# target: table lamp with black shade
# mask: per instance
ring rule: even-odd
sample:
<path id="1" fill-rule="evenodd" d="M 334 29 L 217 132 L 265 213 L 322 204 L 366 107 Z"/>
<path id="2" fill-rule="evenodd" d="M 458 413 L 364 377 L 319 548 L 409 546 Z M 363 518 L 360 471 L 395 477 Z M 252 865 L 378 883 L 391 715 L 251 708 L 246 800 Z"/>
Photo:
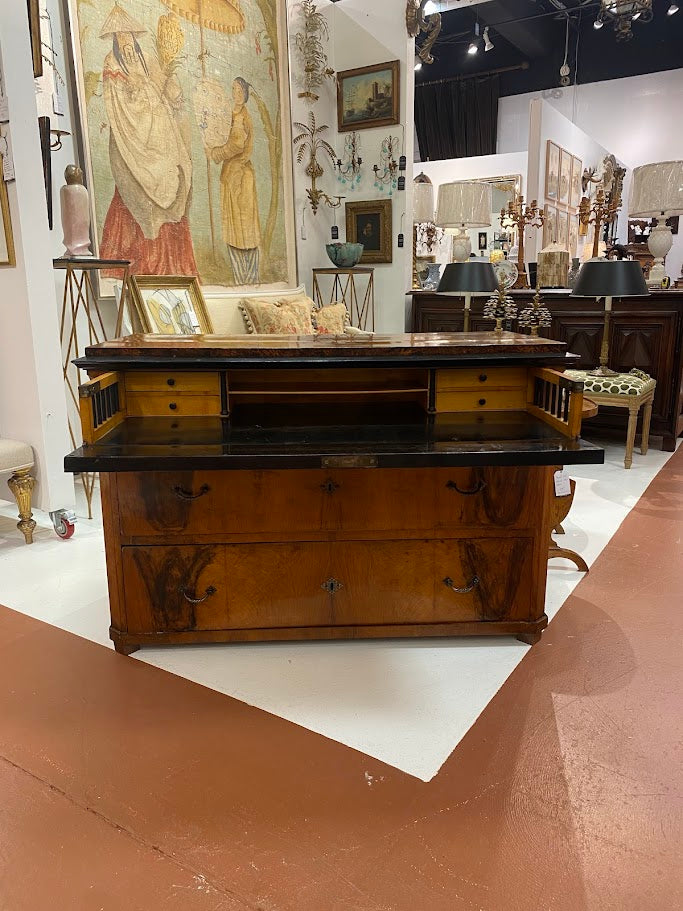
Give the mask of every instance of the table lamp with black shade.
<path id="1" fill-rule="evenodd" d="M 608 368 L 610 324 L 613 297 L 637 297 L 649 295 L 640 262 L 632 260 L 619 260 L 591 259 L 582 265 L 572 292 L 572 296 L 592 297 L 597 298 L 605 297 L 605 315 L 600 355 L 600 366 L 588 372 L 591 376 L 614 376 L 617 372 Z"/>
<path id="2" fill-rule="evenodd" d="M 463 294 L 465 301 L 464 312 L 464 323 L 463 328 L 465 332 L 469 331 L 471 300 L 473 294 L 490 294 L 498 289 L 498 282 L 494 269 L 490 262 L 472 259 L 464 262 L 454 262 L 446 265 L 438 287 L 438 293 L 447 292 Z"/>

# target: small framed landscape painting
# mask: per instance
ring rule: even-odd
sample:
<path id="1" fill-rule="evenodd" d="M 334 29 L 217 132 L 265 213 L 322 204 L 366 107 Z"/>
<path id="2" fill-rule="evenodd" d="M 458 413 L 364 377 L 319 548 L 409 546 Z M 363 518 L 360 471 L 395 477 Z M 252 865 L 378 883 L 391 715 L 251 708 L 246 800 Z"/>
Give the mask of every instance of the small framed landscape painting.
<path id="1" fill-rule="evenodd" d="M 546 169 L 545 198 L 557 202 L 559 194 L 560 151 L 560 147 L 548 139 L 546 154 Z"/>
<path id="2" fill-rule="evenodd" d="M 571 183 L 572 156 L 562 148 L 560 154 L 560 170 L 558 202 L 563 205 L 568 205 L 570 197 Z"/>
<path id="3" fill-rule="evenodd" d="M 350 243 L 362 243 L 364 247 L 363 254 L 360 260 L 360 264 L 391 263 L 393 258 L 392 233 L 392 203 L 389 199 L 360 202 L 346 202 L 346 240 Z"/>
<path id="4" fill-rule="evenodd" d="M 570 187 L 570 194 L 569 205 L 574 209 L 578 209 L 580 202 L 582 191 L 582 161 L 575 156 L 572 156 L 571 176 Z"/>
<path id="5" fill-rule="evenodd" d="M 337 73 L 337 108 L 339 132 L 372 128 L 398 124 L 400 120 L 399 60 L 344 71 Z"/>
<path id="6" fill-rule="evenodd" d="M 138 275 L 131 277 L 132 296 L 139 319 L 145 332 L 158 334 L 191 335 L 211 333 L 212 329 L 205 303 L 197 278 L 182 276 L 158 276 Z"/>

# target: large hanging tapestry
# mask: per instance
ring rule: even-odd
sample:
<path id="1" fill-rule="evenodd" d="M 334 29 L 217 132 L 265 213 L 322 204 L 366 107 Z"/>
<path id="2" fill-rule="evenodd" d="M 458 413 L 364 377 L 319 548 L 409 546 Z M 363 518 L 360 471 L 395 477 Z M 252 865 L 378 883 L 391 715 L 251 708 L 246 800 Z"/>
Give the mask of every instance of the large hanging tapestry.
<path id="1" fill-rule="evenodd" d="M 94 212 L 98 253 L 103 258 L 131 260 L 133 274 L 197 276 L 203 285 L 233 286 L 295 281 L 286 41 L 281 0 L 78 0 L 71 0 L 79 81 L 85 155 Z"/>

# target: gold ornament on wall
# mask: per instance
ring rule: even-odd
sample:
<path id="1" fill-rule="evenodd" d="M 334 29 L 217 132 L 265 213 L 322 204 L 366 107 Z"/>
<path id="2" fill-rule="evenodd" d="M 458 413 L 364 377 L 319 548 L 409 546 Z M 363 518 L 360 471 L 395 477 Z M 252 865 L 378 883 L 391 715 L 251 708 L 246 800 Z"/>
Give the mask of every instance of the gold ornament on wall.
<path id="1" fill-rule="evenodd" d="M 330 79 L 335 75 L 335 71 L 328 66 L 328 58 L 324 49 L 324 44 L 329 38 L 328 24 L 325 18 L 317 9 L 316 5 L 310 0 L 303 0 L 299 5 L 303 27 L 294 37 L 294 45 L 298 55 L 302 74 L 303 90 L 297 96 L 312 102 L 318 101 L 319 97 L 315 90 L 319 89 L 324 83 L 326 79 Z"/>
<path id="2" fill-rule="evenodd" d="M 424 14 L 428 0 L 408 0 L 406 10 L 406 24 L 409 37 L 417 38 L 422 31 L 426 34 L 426 38 L 418 48 L 416 45 L 416 53 L 422 62 L 429 64 L 434 63 L 434 58 L 431 54 L 431 50 L 441 30 L 442 21 L 440 13 L 436 12 L 429 15 Z"/>
<path id="3" fill-rule="evenodd" d="M 300 165 L 308 154 L 308 162 L 305 169 L 305 173 L 311 180 L 311 187 L 306 191 L 313 213 L 316 214 L 321 202 L 331 208 L 338 208 L 341 204 L 342 196 L 331 197 L 326 193 L 317 188 L 317 181 L 323 176 L 324 171 L 318 160 L 318 153 L 329 159 L 336 168 L 337 157 L 333 147 L 320 135 L 330 128 L 326 125 L 317 126 L 315 115 L 311 110 L 308 124 L 295 122 L 293 126 L 301 132 L 293 138 L 294 145 L 298 147 L 296 159 Z"/>

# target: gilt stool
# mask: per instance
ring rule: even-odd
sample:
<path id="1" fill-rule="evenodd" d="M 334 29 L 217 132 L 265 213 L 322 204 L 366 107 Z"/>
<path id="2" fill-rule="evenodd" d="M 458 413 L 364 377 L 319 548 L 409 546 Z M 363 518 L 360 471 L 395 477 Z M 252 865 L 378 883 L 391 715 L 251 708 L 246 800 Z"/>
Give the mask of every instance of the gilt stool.
<path id="1" fill-rule="evenodd" d="M 626 469 L 631 469 L 638 414 L 643 405 L 643 415 L 640 453 L 644 455 L 648 452 L 649 434 L 656 380 L 634 367 L 629 373 L 618 373 L 612 376 L 595 376 L 586 371 L 572 370 L 566 371 L 566 375 L 573 380 L 581 380 L 584 384 L 584 393 L 598 405 L 628 408 L 629 415 L 624 465 Z"/>
<path id="2" fill-rule="evenodd" d="M 27 544 L 33 544 L 33 534 L 36 524 L 32 517 L 31 507 L 32 493 L 36 482 L 31 473 L 34 463 L 33 451 L 30 445 L 21 442 L 0 438 L 0 474 L 9 472 L 11 475 L 8 481 L 8 485 L 17 503 L 19 510 L 19 520 L 17 526 L 23 534 Z"/>

